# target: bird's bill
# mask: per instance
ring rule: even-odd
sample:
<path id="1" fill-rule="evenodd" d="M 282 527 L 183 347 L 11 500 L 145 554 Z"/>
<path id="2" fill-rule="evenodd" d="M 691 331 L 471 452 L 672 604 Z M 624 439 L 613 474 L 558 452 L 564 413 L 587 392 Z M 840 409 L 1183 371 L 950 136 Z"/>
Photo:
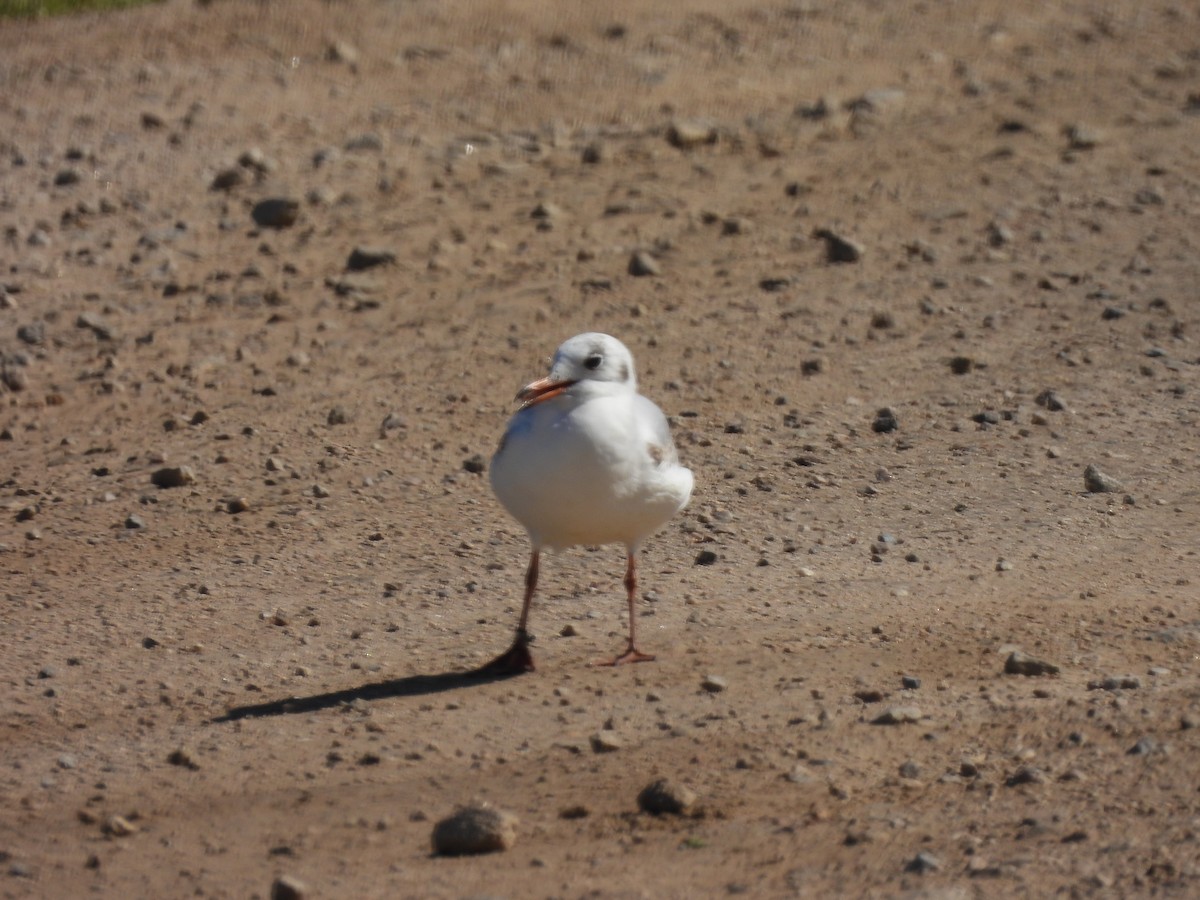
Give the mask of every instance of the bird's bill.
<path id="1" fill-rule="evenodd" d="M 561 394 L 576 382 L 568 380 L 553 380 L 549 378 L 542 378 L 528 384 L 517 393 L 516 399 L 521 402 L 521 409 L 555 398 Z"/>

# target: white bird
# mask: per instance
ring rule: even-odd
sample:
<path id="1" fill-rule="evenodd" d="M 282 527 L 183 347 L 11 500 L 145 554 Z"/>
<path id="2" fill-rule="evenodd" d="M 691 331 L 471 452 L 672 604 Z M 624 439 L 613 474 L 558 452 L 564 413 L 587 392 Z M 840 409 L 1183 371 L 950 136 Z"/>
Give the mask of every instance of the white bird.
<path id="1" fill-rule="evenodd" d="M 629 610 L 629 641 L 624 653 L 601 666 L 654 660 L 637 648 L 635 623 L 636 557 L 641 544 L 687 504 L 693 487 L 693 473 L 679 463 L 667 420 L 659 407 L 638 392 L 631 353 L 620 341 L 604 333 L 583 333 L 564 342 L 555 352 L 548 375 L 527 385 L 516 396 L 522 405 L 512 417 L 490 466 L 491 486 L 503 506 L 527 531 L 533 548 L 526 576 L 523 605 L 512 647 L 480 670 L 489 673 L 510 673 L 534 670 L 527 629 L 531 603 L 536 588 L 541 550 L 620 542 L 627 547 L 627 565 L 624 582 Z"/>

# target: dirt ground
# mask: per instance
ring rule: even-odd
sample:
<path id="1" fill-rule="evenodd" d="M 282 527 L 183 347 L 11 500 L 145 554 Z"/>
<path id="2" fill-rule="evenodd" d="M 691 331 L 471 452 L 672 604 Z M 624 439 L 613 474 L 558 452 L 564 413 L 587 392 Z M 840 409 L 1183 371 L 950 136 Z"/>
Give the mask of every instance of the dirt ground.
<path id="1" fill-rule="evenodd" d="M 1200 894 L 1200 607 L 1197 598 L 1200 281 L 1200 13 L 1193 4 L 824 0 L 574 3 L 178 0 L 117 14 L 0 25 L 0 586 L 0 896 L 268 897 L 279 875 L 302 881 L 308 897 L 1194 897 Z M 611 332 L 633 349 L 643 390 L 664 408 L 697 486 L 690 505 L 646 547 L 638 636 L 657 662 L 604 670 L 588 664 L 623 647 L 622 548 L 581 548 L 546 558 L 532 620 L 539 671 L 503 681 L 461 675 L 508 646 L 519 609 L 528 541 L 493 498 L 484 471 L 522 384 L 540 375 L 559 341 L 586 329 Z M 434 823 L 477 800 L 517 816 L 516 844 L 504 852 L 455 858 L 430 853 Z M 683 816 L 640 813 L 638 791 L 664 776 L 692 788 L 698 800 Z M 1048 665 L 1031 675 L 1005 673 L 1014 649 Z M 657 274 L 631 274 L 635 253 Z"/>

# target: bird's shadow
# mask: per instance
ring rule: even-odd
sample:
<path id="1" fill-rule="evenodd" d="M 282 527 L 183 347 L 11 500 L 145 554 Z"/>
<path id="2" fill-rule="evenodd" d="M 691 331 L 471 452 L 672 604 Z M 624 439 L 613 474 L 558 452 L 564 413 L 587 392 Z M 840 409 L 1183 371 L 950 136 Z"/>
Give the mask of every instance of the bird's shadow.
<path id="1" fill-rule="evenodd" d="M 230 708 L 225 714 L 211 719 L 212 723 L 222 723 L 248 718 L 259 718 L 290 714 L 307 713 L 348 704 L 357 700 L 373 701 L 399 697 L 425 696 L 455 690 L 467 689 L 510 678 L 520 673 L 488 671 L 487 667 L 473 670 L 413 675 L 320 694 L 293 697 Z"/>

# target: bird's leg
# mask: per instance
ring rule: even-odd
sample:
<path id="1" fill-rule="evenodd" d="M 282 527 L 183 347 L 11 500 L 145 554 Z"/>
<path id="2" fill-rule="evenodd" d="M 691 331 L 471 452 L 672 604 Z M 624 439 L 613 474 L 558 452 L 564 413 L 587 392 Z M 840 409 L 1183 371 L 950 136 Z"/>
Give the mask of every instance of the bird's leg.
<path id="1" fill-rule="evenodd" d="M 609 666 L 616 666 L 628 663 L 653 661 L 656 656 L 640 652 L 636 646 L 635 594 L 637 586 L 636 567 L 636 553 L 631 548 L 628 555 L 626 572 L 624 582 L 627 593 L 627 597 L 629 617 L 629 639 L 626 651 L 621 655 L 609 661 L 599 661 L 596 665 Z"/>
<path id="2" fill-rule="evenodd" d="M 523 605 L 512 646 L 502 654 L 478 669 L 478 673 L 487 675 L 516 674 L 536 670 L 529 646 L 531 641 L 527 626 L 531 603 L 537 584 L 539 569 L 539 550 L 535 547 L 532 552 L 526 575 Z"/>

